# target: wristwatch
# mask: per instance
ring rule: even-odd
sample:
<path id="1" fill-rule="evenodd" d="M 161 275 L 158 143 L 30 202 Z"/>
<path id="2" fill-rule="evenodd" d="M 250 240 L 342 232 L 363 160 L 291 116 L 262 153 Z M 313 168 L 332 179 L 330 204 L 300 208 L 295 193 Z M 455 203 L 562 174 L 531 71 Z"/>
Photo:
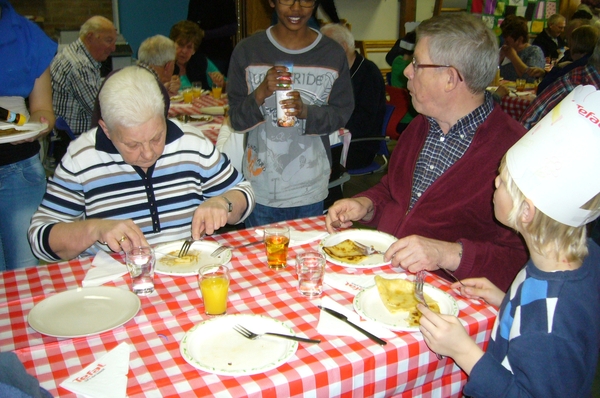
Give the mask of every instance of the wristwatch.
<path id="1" fill-rule="evenodd" d="M 221 196 L 226 202 L 228 205 L 228 211 L 230 214 L 233 210 L 233 203 L 228 199 L 224 196 Z"/>

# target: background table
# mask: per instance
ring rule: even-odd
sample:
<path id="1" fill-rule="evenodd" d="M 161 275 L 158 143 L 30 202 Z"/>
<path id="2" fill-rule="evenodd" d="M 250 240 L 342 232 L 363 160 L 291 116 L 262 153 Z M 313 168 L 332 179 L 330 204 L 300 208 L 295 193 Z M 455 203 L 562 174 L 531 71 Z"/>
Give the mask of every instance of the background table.
<path id="1" fill-rule="evenodd" d="M 42 385 L 55 396 L 74 397 L 71 393 L 59 387 L 60 383 L 121 343 L 126 342 L 132 345 L 127 390 L 127 397 L 163 397 L 196 396 L 242 397 L 361 396 L 390 396 L 459 397 L 467 376 L 448 358 L 438 361 L 426 345 L 420 333 L 397 332 L 386 346 L 380 346 L 366 338 L 359 340 L 350 337 L 320 336 L 316 330 L 320 311 L 317 306 L 321 300 L 303 297 L 296 291 L 297 279 L 292 266 L 279 271 L 267 268 L 263 245 L 257 245 L 233 251 L 228 313 L 248 313 L 264 315 L 285 322 L 300 336 L 323 339 L 320 345 L 300 344 L 296 354 L 279 368 L 257 375 L 233 377 L 218 376 L 195 369 L 182 358 L 179 351 L 179 343 L 190 328 L 205 319 L 196 277 L 156 276 L 156 295 L 141 298 L 142 308 L 132 320 L 114 330 L 85 338 L 61 339 L 41 335 L 27 325 L 27 314 L 35 304 L 58 292 L 79 287 L 93 259 L 85 258 L 0 274 L 0 351 L 15 351 L 30 374 L 36 376 Z M 496 309 L 481 302 L 464 299 L 451 290 L 447 281 L 430 274 L 425 281 L 455 296 L 459 306 L 461 320 L 480 347 L 486 345 L 496 314 Z M 258 239 L 253 230 L 241 230 L 208 238 L 229 245 L 242 244 Z M 295 230 L 325 230 L 324 216 L 287 222 Z M 353 295 L 326 286 L 323 294 L 351 309 Z M 396 272 L 388 266 L 367 270 L 344 268 L 328 263 L 328 272 L 353 273 Z M 316 241 L 290 249 L 290 257 L 318 246 Z M 129 276 L 124 276 L 106 285 L 129 289 Z"/>
<path id="2" fill-rule="evenodd" d="M 192 104 L 176 103 L 171 103 L 168 114 L 168 118 L 174 118 L 180 115 L 192 115 L 201 114 L 201 108 L 205 107 L 222 106 L 229 104 L 225 95 L 220 99 L 216 99 L 209 95 L 202 95 L 202 96 L 193 100 Z M 214 143 L 216 143 L 220 127 L 224 121 L 224 116 L 220 115 L 213 115 L 213 120 L 209 122 L 199 122 L 191 119 L 188 123 L 201 129 L 205 136 Z"/>
<path id="3" fill-rule="evenodd" d="M 501 106 L 503 110 L 516 120 L 519 121 L 521 116 L 535 98 L 533 94 L 529 96 L 507 96 L 503 97 L 501 102 Z"/>

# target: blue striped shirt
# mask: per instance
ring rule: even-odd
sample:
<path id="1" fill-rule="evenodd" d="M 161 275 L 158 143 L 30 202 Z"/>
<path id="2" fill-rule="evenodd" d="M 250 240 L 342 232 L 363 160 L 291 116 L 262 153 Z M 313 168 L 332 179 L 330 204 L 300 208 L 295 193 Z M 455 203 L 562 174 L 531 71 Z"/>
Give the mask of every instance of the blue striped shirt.
<path id="1" fill-rule="evenodd" d="M 183 132 L 174 122 L 167 121 L 166 145 L 163 153 L 154 165 L 145 173 L 138 167 L 127 164 L 101 128 L 93 129 L 83 134 L 69 146 L 67 153 L 57 168 L 53 177 L 49 180 L 46 194 L 31 223 L 29 234 L 32 249 L 36 256 L 47 261 L 56 261 L 60 259 L 49 246 L 48 239 L 51 228 L 57 223 L 93 218 L 112 219 L 132 219 L 141 230 L 151 245 L 190 237 L 192 216 L 196 208 L 208 198 L 220 195 L 233 188 L 245 194 L 248 206 L 240 222 L 248 216 L 254 207 L 254 194 L 249 184 L 231 164 L 227 156 L 219 153 L 211 142 L 193 127 L 185 125 Z M 108 247 L 98 245 L 88 250 L 89 254 Z"/>

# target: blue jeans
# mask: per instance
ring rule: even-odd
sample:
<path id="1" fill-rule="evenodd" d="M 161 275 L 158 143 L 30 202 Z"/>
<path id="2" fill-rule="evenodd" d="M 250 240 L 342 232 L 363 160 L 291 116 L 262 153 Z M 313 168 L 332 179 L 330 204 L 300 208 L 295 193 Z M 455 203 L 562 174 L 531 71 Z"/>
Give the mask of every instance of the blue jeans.
<path id="1" fill-rule="evenodd" d="M 253 211 L 244 222 L 247 228 L 254 227 L 284 221 L 321 215 L 323 214 L 323 201 L 314 204 L 302 206 L 285 208 L 277 208 L 256 204 L 256 205 Z"/>
<path id="2" fill-rule="evenodd" d="M 8 165 L 0 166 L 0 271 L 22 268 L 39 264 L 38 260 L 32 253 L 28 238 L 28 230 L 32 216 L 41 202 L 46 188 L 46 180 L 45 171 L 37 154 L 31 158 Z"/>

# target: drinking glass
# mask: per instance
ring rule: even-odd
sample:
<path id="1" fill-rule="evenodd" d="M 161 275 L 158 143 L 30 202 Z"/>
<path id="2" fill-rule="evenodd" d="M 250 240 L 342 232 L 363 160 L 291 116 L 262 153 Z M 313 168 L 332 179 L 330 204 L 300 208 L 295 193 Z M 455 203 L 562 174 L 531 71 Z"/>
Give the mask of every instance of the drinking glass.
<path id="1" fill-rule="evenodd" d="M 136 294 L 140 296 L 148 295 L 154 292 L 154 274 L 156 258 L 154 251 L 151 247 L 143 246 L 133 248 L 125 253 L 126 255 L 126 264 L 130 274 L 132 282 L 132 291 Z"/>
<path id="2" fill-rule="evenodd" d="M 227 267 L 219 264 L 212 264 L 202 267 L 199 271 L 199 284 L 205 308 L 205 314 L 208 316 L 216 316 L 226 314 L 228 291 L 230 281 Z"/>
<path id="3" fill-rule="evenodd" d="M 526 83 L 526 79 L 516 79 L 516 91 L 519 92 L 523 92 L 525 89 Z"/>
<path id="4" fill-rule="evenodd" d="M 287 266 L 287 257 L 290 238 L 290 232 L 288 227 L 284 226 L 274 226 L 264 228 L 264 239 L 269 269 L 281 269 Z"/>
<path id="5" fill-rule="evenodd" d="M 213 98 L 218 99 L 220 99 L 222 95 L 222 85 L 218 83 L 213 83 L 212 86 L 212 94 Z"/>
<path id="6" fill-rule="evenodd" d="M 202 86 L 201 82 L 193 82 L 192 84 L 192 88 L 193 98 L 197 98 L 201 97 L 202 91 Z"/>
<path id="7" fill-rule="evenodd" d="M 325 272 L 326 260 L 322 253 L 314 251 L 310 251 L 304 253 L 298 254 L 296 258 L 296 266 L 298 278 L 298 291 L 303 295 L 310 297 L 317 297 L 321 295 L 323 290 L 323 281 Z"/>
<path id="8" fill-rule="evenodd" d="M 189 104 L 191 104 L 193 101 L 193 92 L 191 88 L 187 88 L 189 89 L 184 89 L 182 93 L 183 95 L 183 97 L 184 103 Z"/>

